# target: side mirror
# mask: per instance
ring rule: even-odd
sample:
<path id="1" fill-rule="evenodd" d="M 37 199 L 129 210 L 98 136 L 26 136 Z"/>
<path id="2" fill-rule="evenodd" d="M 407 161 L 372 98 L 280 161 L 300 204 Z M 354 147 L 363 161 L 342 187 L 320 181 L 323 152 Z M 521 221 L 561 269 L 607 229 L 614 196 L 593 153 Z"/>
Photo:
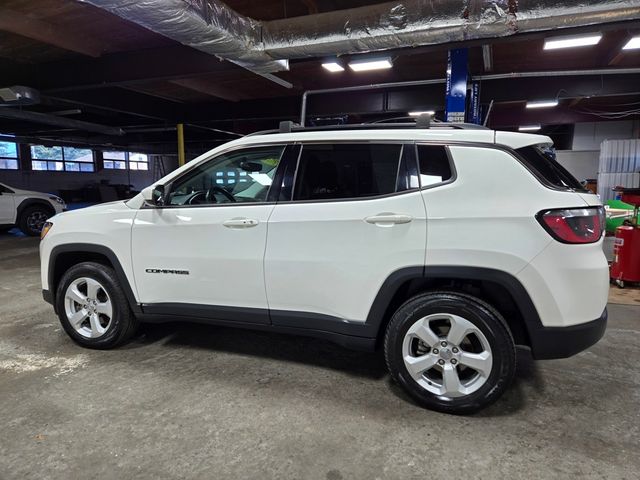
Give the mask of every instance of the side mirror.
<path id="1" fill-rule="evenodd" d="M 164 185 L 157 185 L 154 187 L 148 187 L 142 190 L 141 195 L 142 193 L 143 198 L 148 205 L 159 207 L 164 206 L 165 196 L 165 189 Z"/>

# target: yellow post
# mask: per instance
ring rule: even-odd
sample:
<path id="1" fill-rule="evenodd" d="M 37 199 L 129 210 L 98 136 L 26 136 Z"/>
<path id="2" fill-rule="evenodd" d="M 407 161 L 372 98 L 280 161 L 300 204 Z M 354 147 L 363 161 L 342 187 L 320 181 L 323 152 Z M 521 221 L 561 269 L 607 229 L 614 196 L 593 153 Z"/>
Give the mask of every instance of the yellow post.
<path id="1" fill-rule="evenodd" d="M 185 164 L 185 157 L 184 134 L 184 127 L 182 123 L 177 123 L 177 130 L 178 152 L 178 166 L 181 166 Z"/>

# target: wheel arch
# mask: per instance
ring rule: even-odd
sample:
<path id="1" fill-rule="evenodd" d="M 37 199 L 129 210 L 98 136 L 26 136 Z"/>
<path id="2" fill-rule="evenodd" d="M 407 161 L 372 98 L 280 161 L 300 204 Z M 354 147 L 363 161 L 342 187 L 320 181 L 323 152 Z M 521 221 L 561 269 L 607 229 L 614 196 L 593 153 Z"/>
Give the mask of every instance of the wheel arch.
<path id="1" fill-rule="evenodd" d="M 376 332 L 376 345 L 381 345 L 387 325 L 395 311 L 407 300 L 417 294 L 433 290 L 447 290 L 471 294 L 489 303 L 501 313 L 511 330 L 517 344 L 532 347 L 531 335 L 542 326 L 539 315 L 528 293 L 519 280 L 509 273 L 500 270 L 478 267 L 454 266 L 434 266 L 432 267 L 410 267 L 399 270 L 391 274 L 382 285 L 373 303 L 366 321 Z"/>
<path id="2" fill-rule="evenodd" d="M 52 249 L 49 259 L 48 270 L 48 286 L 53 299 L 55 298 L 57 290 L 60 280 L 66 271 L 73 266 L 83 262 L 91 261 L 99 263 L 112 268 L 115 272 L 117 278 L 127 298 L 130 307 L 134 313 L 141 313 L 142 311 L 136 299 L 128 279 L 116 254 L 110 249 L 102 245 L 77 243 L 70 244 L 58 245 Z"/>
<path id="3" fill-rule="evenodd" d="M 26 198 L 19 204 L 16 210 L 16 224 L 26 208 L 34 206 L 39 206 L 44 208 L 53 216 L 56 212 L 55 208 L 47 201 L 43 199 L 33 198 Z"/>

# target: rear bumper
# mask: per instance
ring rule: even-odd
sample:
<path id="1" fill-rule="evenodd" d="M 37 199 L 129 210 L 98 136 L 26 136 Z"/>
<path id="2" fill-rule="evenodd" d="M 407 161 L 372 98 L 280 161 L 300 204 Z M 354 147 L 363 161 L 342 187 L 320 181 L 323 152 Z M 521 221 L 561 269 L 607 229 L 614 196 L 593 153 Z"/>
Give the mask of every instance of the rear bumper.
<path id="1" fill-rule="evenodd" d="M 586 323 L 565 327 L 545 327 L 541 326 L 535 329 L 529 331 L 530 338 L 533 357 L 536 359 L 551 359 L 566 358 L 576 354 L 584 350 L 598 342 L 603 336 L 606 329 L 608 315 L 606 307 L 601 316 L 594 320 Z"/>

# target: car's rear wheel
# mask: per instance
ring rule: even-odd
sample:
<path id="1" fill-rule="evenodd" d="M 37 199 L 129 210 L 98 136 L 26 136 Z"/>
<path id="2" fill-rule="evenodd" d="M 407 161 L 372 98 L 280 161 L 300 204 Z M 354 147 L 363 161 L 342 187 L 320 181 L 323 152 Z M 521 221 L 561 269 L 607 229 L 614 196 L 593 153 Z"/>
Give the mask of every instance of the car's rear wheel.
<path id="1" fill-rule="evenodd" d="M 513 379 L 516 359 L 514 342 L 510 331 L 501 315 L 487 303 L 473 296 L 451 292 L 433 292 L 413 297 L 400 307 L 393 316 L 387 328 L 385 339 L 385 358 L 392 377 L 415 399 L 422 405 L 433 410 L 459 414 L 472 413 L 491 404 L 502 394 Z"/>
<path id="2" fill-rule="evenodd" d="M 57 290 L 56 302 L 57 310 L 62 326 L 69 336 L 80 345 L 91 348 L 104 349 L 113 348 L 125 342 L 135 333 L 138 323 L 130 308 L 126 297 L 118 282 L 114 271 L 110 267 L 94 262 L 85 262 L 72 267 L 63 275 Z"/>
<path id="3" fill-rule="evenodd" d="M 39 236 L 44 224 L 52 215 L 51 210 L 43 206 L 35 205 L 36 206 L 27 207 L 21 214 L 18 223 L 20 230 L 27 235 L 32 236 Z"/>

